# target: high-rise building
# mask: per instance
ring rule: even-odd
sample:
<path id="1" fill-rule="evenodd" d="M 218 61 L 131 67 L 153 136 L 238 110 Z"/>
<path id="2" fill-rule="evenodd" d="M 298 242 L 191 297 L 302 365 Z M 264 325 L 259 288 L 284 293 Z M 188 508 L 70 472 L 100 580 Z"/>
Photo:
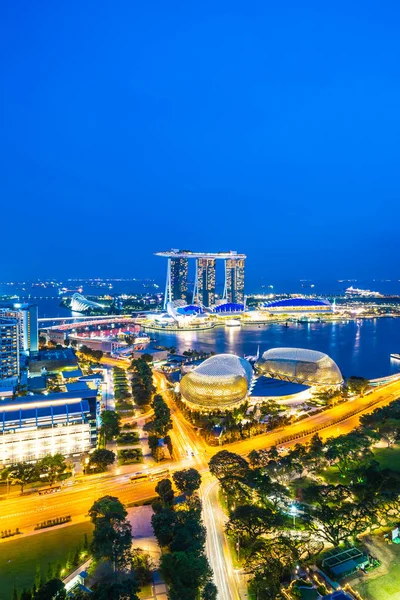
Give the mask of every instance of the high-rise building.
<path id="1" fill-rule="evenodd" d="M 155 255 L 167 258 L 167 275 L 164 299 L 164 310 L 170 302 L 178 300 L 188 301 L 188 263 L 190 259 L 196 260 L 196 274 L 193 295 L 193 301 L 198 302 L 207 307 L 215 304 L 216 272 L 216 260 L 225 260 L 225 284 L 223 297 L 231 303 L 244 304 L 244 262 L 246 258 L 246 254 L 240 254 L 235 251 L 211 253 L 201 252 L 196 252 L 185 250 L 172 249 L 168 251 L 159 252 Z"/>
<path id="2" fill-rule="evenodd" d="M 244 301 L 244 258 L 230 258 L 225 261 L 225 296 L 228 302 L 242 304 Z"/>
<path id="3" fill-rule="evenodd" d="M 38 351 L 38 309 L 37 305 L 31 304 L 23 304 L 15 303 L 6 308 L 0 308 L 0 317 L 5 317 L 14 319 L 18 321 L 19 331 L 20 352 L 26 356 L 30 356 L 35 355 Z"/>
<path id="4" fill-rule="evenodd" d="M 193 299 L 204 306 L 208 307 L 215 304 L 216 267 L 216 260 L 213 258 L 198 258 L 196 265 L 196 279 Z"/>
<path id="5" fill-rule="evenodd" d="M 20 371 L 20 332 L 18 319 L 8 318 L 0 316 L 0 380 L 9 380 L 11 385 L 15 385 L 17 384 Z"/>
<path id="6" fill-rule="evenodd" d="M 169 261 L 170 292 L 171 296 L 167 299 L 170 301 L 179 300 L 187 300 L 188 284 L 188 258 L 171 258 Z"/>

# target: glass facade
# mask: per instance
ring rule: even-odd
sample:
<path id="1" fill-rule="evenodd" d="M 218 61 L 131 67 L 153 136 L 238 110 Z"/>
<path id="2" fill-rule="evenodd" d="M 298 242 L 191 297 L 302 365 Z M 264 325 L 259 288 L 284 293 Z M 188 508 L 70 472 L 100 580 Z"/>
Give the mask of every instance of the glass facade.
<path id="1" fill-rule="evenodd" d="M 309 385 L 334 386 L 341 385 L 343 381 L 343 377 L 336 363 L 327 355 L 313 350 L 293 348 L 277 348 L 266 351 L 256 365 L 257 371 L 261 374 L 275 379 L 279 379 Z"/>
<path id="2" fill-rule="evenodd" d="M 187 300 L 188 284 L 188 258 L 172 258 L 170 261 L 170 276 L 172 301 L 177 300 Z"/>
<path id="3" fill-rule="evenodd" d="M 225 261 L 225 280 L 226 298 L 229 303 L 244 303 L 244 259 L 240 258 L 238 259 L 229 259 Z"/>
<path id="4" fill-rule="evenodd" d="M 221 354 L 209 358 L 196 368 L 185 375 L 181 380 L 180 389 L 183 400 L 196 409 L 213 410 L 230 408 L 240 403 L 247 397 L 253 373 L 250 363 L 244 359 L 228 354 Z"/>
<path id="5" fill-rule="evenodd" d="M 0 379 L 18 378 L 19 374 L 20 354 L 20 347 L 19 324 L 18 320 L 10 318 L 0 318 Z"/>
<path id="6" fill-rule="evenodd" d="M 216 263 L 215 259 L 201 258 L 197 260 L 197 295 L 196 300 L 204 306 L 207 307 L 211 306 L 215 304 L 216 267 Z"/>
<path id="7" fill-rule="evenodd" d="M 52 400 L 50 396 L 36 397 L 27 397 L 3 403 L 0 409 L 0 465 L 4 466 L 21 461 L 35 461 L 49 454 L 61 453 L 65 456 L 82 453 L 87 451 L 96 445 L 97 435 L 97 405 L 96 398 L 92 391 L 85 394 L 89 397 L 84 399 L 73 397 L 67 394 L 54 394 Z"/>

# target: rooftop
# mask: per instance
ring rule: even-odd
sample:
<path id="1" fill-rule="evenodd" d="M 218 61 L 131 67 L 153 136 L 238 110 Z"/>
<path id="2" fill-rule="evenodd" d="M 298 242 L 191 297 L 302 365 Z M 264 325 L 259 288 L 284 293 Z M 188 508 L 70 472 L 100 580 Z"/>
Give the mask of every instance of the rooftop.
<path id="1" fill-rule="evenodd" d="M 324 307 L 331 308 L 331 303 L 326 300 L 315 298 L 307 298 L 298 297 L 294 298 L 288 298 L 270 301 L 271 302 L 265 302 L 261 305 L 265 308 L 286 307 L 307 307 L 320 306 Z"/>
<path id="2" fill-rule="evenodd" d="M 63 379 L 64 380 L 71 379 L 81 377 L 83 376 L 83 374 L 80 368 L 77 369 L 61 371 L 61 375 Z"/>
<path id="3" fill-rule="evenodd" d="M 243 254 L 239 254 L 235 251 L 224 252 L 214 253 L 207 253 L 187 251 L 183 251 L 172 249 L 168 251 L 156 252 L 155 255 L 170 258 L 199 258 L 222 259 L 224 260 L 229 259 L 245 259 L 247 255 Z"/>
<path id="4" fill-rule="evenodd" d="M 78 391 L 60 392 L 45 395 L 35 394 L 37 395 L 17 397 L 17 398 L 13 400 L 0 401 L 0 412 L 13 410 L 22 407 L 32 407 L 35 405 L 58 404 L 81 401 L 81 399 L 94 398 L 97 394 L 96 390 L 87 389 L 83 389 Z"/>

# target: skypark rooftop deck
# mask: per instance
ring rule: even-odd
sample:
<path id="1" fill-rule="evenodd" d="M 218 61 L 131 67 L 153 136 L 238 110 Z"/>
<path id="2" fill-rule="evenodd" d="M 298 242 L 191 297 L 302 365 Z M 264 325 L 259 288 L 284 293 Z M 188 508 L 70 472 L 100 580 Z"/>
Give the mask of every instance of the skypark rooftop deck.
<path id="1" fill-rule="evenodd" d="M 240 254 L 234 251 L 213 253 L 210 253 L 173 250 L 168 251 L 156 252 L 155 255 L 164 257 L 169 258 L 191 258 L 195 259 L 199 258 L 220 259 L 224 260 L 233 259 L 246 259 L 246 254 Z"/>

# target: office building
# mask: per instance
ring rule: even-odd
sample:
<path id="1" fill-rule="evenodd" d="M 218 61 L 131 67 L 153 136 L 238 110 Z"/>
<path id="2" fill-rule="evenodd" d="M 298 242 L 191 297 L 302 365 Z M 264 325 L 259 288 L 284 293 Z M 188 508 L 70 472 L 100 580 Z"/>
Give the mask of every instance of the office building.
<path id="1" fill-rule="evenodd" d="M 224 296 L 228 302 L 236 304 L 237 303 L 244 303 L 244 258 L 230 258 L 225 261 L 225 289 Z"/>
<path id="2" fill-rule="evenodd" d="M 60 453 L 64 456 L 69 456 L 86 452 L 96 446 L 97 438 L 98 407 L 96 390 L 82 389 L 74 392 L 60 393 L 55 393 L 47 395 L 27 396 L 12 400 L 3 401 L 0 405 L 0 463 L 3 467 L 16 462 L 29 461 L 36 461 L 47 455 Z"/>
<path id="3" fill-rule="evenodd" d="M 216 270 L 216 260 L 213 258 L 199 258 L 196 262 L 196 275 L 195 288 L 193 296 L 193 301 L 198 303 L 206 307 L 213 306 L 215 303 Z"/>
<path id="4" fill-rule="evenodd" d="M 0 380 L 2 383 L 2 387 L 7 386 L 9 383 L 13 388 L 17 385 L 20 372 L 20 335 L 19 320 L 0 316 Z"/>

